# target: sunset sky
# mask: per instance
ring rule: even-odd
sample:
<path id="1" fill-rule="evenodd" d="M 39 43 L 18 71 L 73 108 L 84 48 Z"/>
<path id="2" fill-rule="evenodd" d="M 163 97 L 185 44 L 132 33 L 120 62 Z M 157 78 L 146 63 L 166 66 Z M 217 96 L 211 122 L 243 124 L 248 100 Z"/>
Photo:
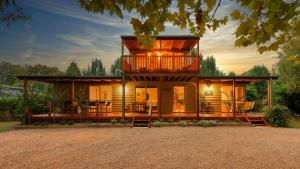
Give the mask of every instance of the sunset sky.
<path id="1" fill-rule="evenodd" d="M 132 35 L 133 31 L 129 21 L 130 19 L 128 15 L 122 20 L 116 17 L 107 15 L 103 16 L 89 13 L 80 8 L 78 1 L 64 0 L 53 0 L 49 1 L 29 0 L 24 1 L 17 1 L 24 9 L 25 13 L 31 15 L 32 19 L 24 23 L 22 22 L 13 23 L 9 28 L 2 24 L 0 26 L 0 32 L 1 36 L 0 45 L 0 61 L 7 61 L 18 64 L 45 64 L 51 66 L 57 66 L 60 70 L 64 71 L 69 63 L 73 60 L 77 62 L 81 69 L 86 67 L 91 62 L 92 58 L 101 58 L 107 70 L 109 70 L 112 63 L 121 53 L 121 45 L 120 35 Z M 238 23 L 230 22 L 227 25 L 220 28 L 215 32 L 207 32 L 200 41 L 200 52 L 205 56 L 212 55 L 216 58 L 218 67 L 224 72 L 233 71 L 240 74 L 255 65 L 265 64 L 269 69 L 276 60 L 276 52 L 260 55 L 257 51 L 255 46 L 244 48 L 240 48 L 234 47 L 234 41 L 235 37 L 233 33 Z M 190 33 L 187 30 L 183 31 L 167 23 L 166 31 L 161 34 L 168 35 L 185 35 Z M 217 17 L 228 13 L 231 9 L 236 7 L 231 2 L 223 1 L 217 13 Z"/>

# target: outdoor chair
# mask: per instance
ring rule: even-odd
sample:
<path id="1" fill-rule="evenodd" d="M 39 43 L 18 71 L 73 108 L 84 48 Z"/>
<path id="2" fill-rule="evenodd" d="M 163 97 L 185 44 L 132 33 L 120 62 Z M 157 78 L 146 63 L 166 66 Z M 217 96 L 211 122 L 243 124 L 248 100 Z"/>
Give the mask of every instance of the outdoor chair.
<path id="1" fill-rule="evenodd" d="M 110 106 L 111 102 L 110 101 L 106 101 L 105 106 L 106 112 L 108 112 L 108 107 Z"/>

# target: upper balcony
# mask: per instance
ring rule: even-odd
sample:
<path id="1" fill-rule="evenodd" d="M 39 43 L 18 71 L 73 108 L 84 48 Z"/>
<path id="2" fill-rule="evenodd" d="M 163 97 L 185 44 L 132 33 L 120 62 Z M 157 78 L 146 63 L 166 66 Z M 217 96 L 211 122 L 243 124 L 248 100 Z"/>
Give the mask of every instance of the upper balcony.
<path id="1" fill-rule="evenodd" d="M 122 51 L 123 69 L 125 73 L 191 73 L 195 74 L 199 72 L 200 63 L 199 56 L 199 38 L 192 36 L 156 36 L 152 49 L 146 49 L 138 43 L 136 37 L 132 36 L 122 36 Z M 126 48 L 128 54 L 124 54 L 124 45 Z M 195 46 L 198 47 L 194 50 L 193 50 Z"/>

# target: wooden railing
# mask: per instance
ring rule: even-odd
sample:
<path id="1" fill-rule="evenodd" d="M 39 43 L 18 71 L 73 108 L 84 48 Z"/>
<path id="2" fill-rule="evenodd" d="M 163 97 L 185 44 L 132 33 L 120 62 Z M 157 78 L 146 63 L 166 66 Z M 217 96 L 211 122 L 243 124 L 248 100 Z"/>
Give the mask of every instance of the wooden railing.
<path id="1" fill-rule="evenodd" d="M 128 73 L 144 72 L 165 73 L 173 72 L 176 73 L 180 72 L 187 73 L 198 73 L 199 71 L 199 57 L 197 56 L 149 56 L 151 57 L 145 56 L 136 56 L 126 55 L 124 56 L 123 57 L 123 67 L 125 72 Z"/>

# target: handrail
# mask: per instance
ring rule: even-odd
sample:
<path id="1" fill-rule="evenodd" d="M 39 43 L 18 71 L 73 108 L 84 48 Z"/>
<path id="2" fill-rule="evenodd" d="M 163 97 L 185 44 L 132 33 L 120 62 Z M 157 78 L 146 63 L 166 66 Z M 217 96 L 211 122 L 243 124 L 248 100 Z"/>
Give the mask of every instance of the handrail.
<path id="1" fill-rule="evenodd" d="M 199 57 L 195 56 L 186 56 L 188 55 L 180 56 L 141 56 L 123 55 L 123 68 L 125 72 L 195 72 L 195 73 L 199 72 L 199 66 L 200 60 L 199 62 Z"/>

